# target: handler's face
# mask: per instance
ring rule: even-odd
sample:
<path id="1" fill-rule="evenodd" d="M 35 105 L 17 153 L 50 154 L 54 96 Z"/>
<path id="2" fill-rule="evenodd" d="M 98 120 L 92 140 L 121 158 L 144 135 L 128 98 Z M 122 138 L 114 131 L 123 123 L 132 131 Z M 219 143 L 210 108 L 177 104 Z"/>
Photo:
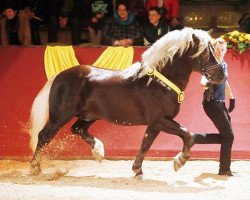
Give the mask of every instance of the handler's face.
<path id="1" fill-rule="evenodd" d="M 226 54 L 227 50 L 227 46 L 226 44 L 216 43 L 216 45 L 214 47 L 214 54 L 216 58 L 220 61 L 222 61 L 225 54 Z"/>

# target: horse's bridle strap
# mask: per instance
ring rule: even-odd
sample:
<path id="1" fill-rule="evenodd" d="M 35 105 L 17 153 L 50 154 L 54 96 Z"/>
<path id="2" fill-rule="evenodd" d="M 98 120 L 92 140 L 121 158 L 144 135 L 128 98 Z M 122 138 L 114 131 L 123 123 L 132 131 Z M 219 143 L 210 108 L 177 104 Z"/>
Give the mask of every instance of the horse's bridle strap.
<path id="1" fill-rule="evenodd" d="M 166 86 L 168 86 L 175 91 L 178 95 L 178 102 L 181 103 L 183 102 L 184 98 L 184 91 L 181 91 L 177 85 L 176 85 L 164 76 L 159 72 L 157 70 L 150 68 L 152 69 L 148 70 L 147 75 L 153 78 L 153 79 L 157 79 L 156 81 L 158 82 L 165 87 Z"/>

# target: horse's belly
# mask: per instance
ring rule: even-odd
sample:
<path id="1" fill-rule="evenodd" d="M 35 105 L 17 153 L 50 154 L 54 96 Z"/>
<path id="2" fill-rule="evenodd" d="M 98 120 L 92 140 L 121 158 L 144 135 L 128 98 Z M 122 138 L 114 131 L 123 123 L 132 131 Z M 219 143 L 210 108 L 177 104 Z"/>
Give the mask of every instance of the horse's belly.
<path id="1" fill-rule="evenodd" d="M 110 122 L 115 124 L 126 125 L 143 125 L 148 124 L 148 122 L 146 118 L 142 115 L 140 113 L 130 112 L 127 110 L 122 109 L 122 110 L 117 109 L 114 109 L 110 110 L 103 110 L 103 112 L 90 112 L 86 115 L 85 115 L 87 119 L 103 119 Z"/>
<path id="2" fill-rule="evenodd" d="M 174 118 L 176 112 L 171 109 L 174 107 L 169 107 L 168 109 L 164 109 L 162 105 L 148 106 L 139 106 L 137 105 L 133 102 L 127 101 L 123 103 L 114 103 L 108 104 L 102 103 L 106 101 L 104 99 L 101 104 L 93 106 L 89 111 L 85 113 L 85 117 L 88 119 L 103 119 L 108 121 L 112 123 L 124 125 L 147 125 L 155 122 L 161 118 L 164 117 Z"/>
<path id="3" fill-rule="evenodd" d="M 119 84 L 104 85 L 100 84 L 95 86 L 91 93 L 91 97 L 87 101 L 85 105 L 87 110 L 86 115 L 89 119 L 104 119 L 113 123 L 128 125 L 140 125 L 149 124 L 153 123 L 163 117 L 167 117 L 172 118 L 176 115 L 176 111 L 178 106 L 172 102 L 171 97 L 166 96 L 164 92 L 159 91 L 159 95 L 150 91 L 146 87 L 141 88 L 133 85 Z"/>

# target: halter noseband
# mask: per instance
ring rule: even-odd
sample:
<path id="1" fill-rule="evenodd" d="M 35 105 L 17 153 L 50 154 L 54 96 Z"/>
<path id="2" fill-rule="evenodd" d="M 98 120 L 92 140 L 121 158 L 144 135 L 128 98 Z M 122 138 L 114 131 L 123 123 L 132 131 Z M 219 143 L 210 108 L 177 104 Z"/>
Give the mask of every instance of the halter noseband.
<path id="1" fill-rule="evenodd" d="M 221 65 L 217 59 L 216 58 L 211 48 L 212 48 L 210 43 L 209 46 L 209 51 L 213 56 L 215 58 L 217 62 L 217 64 L 213 65 L 212 65 L 205 67 L 201 61 L 199 59 L 198 62 L 201 66 L 202 67 L 201 71 L 202 75 L 204 75 L 207 79 L 207 80 L 211 81 L 211 75 L 207 72 L 210 70 L 215 69 L 221 67 Z"/>

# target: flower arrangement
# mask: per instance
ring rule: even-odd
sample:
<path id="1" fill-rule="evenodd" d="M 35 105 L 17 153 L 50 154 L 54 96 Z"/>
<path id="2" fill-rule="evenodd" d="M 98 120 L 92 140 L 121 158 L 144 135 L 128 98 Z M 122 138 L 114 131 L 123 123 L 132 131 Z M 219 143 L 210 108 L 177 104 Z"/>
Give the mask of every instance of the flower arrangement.
<path id="1" fill-rule="evenodd" d="M 231 49 L 235 50 L 241 54 L 242 53 L 246 50 L 250 48 L 250 34 L 244 33 L 237 31 L 231 31 L 233 32 L 229 32 L 221 36 L 219 36 L 227 41 L 227 46 L 230 50 Z"/>

